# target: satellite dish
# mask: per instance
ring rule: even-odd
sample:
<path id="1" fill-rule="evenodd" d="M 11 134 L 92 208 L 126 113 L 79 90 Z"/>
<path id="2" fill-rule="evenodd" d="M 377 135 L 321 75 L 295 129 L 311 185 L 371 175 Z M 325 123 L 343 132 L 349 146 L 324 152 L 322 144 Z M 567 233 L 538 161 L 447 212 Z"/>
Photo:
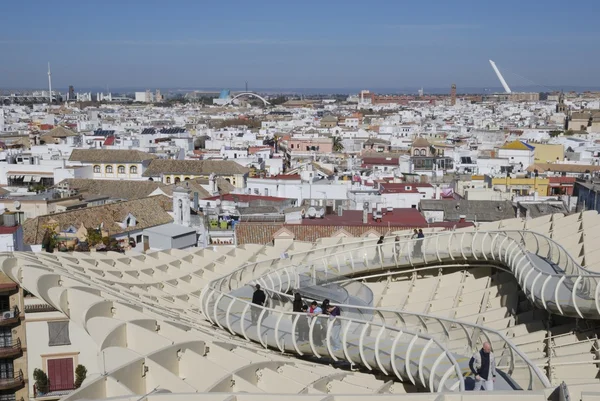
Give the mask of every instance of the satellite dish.
<path id="1" fill-rule="evenodd" d="M 316 209 L 314 207 L 310 207 L 308 210 L 308 214 L 309 218 L 315 218 L 317 213 Z"/>
<path id="2" fill-rule="evenodd" d="M 325 213 L 325 209 L 323 208 L 321 208 L 318 213 L 319 213 L 319 217 L 322 218 L 324 218 Z"/>
<path id="3" fill-rule="evenodd" d="M 15 209 L 18 209 L 16 210 L 20 209 L 21 205 L 21 202 L 17 200 L 17 202 L 16 200 L 13 204 Z"/>

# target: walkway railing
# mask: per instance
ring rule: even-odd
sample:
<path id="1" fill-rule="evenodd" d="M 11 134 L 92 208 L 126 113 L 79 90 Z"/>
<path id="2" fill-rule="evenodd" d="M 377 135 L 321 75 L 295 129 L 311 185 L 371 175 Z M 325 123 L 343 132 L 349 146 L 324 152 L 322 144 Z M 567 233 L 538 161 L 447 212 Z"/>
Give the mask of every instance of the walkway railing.
<path id="1" fill-rule="evenodd" d="M 563 247 L 542 234 L 525 231 L 463 231 L 433 234 L 421 239 L 386 241 L 382 244 L 346 243 L 312 250 L 282 259 L 275 259 L 247 264 L 229 274 L 210 283 L 207 289 L 211 294 L 208 299 L 217 293 L 225 294 L 255 280 L 267 288 L 289 291 L 283 288 L 283 282 L 291 285 L 298 276 L 297 267 L 302 265 L 304 270 L 317 269 L 337 275 L 358 275 L 376 271 L 450 262 L 460 263 L 476 261 L 504 265 L 513 273 L 526 294 L 535 304 L 552 312 L 562 315 L 600 319 L 600 274 L 588 270 L 579 265 Z M 514 376 L 518 367 L 525 366 L 529 373 L 529 383 L 524 388 L 535 388 L 534 380 L 538 380 L 542 386 L 549 386 L 547 379 L 527 358 L 507 342 L 506 336 L 482 327 L 432 316 L 385 310 L 378 313 L 382 318 L 381 323 L 375 323 L 365 320 L 369 324 L 385 324 L 393 317 L 395 324 L 402 324 L 402 317 L 410 316 L 437 321 L 449 340 L 450 331 L 442 322 L 461 328 L 467 338 L 467 343 L 473 346 L 474 333 L 489 337 L 498 336 L 496 342 L 504 343 L 503 348 L 510 349 L 507 366 Z M 523 364 L 515 363 L 515 355 L 523 360 Z M 264 274 L 269 271 L 277 270 L 278 274 Z M 207 300 L 205 290 L 202 299 Z M 386 313 L 393 314 L 385 318 Z"/>

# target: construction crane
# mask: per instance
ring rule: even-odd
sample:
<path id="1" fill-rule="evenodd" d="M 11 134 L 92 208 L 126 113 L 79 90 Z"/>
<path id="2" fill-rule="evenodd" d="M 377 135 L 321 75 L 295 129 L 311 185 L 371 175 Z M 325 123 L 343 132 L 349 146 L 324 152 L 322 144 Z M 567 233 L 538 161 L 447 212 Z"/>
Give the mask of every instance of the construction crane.
<path id="1" fill-rule="evenodd" d="M 494 70 L 504 89 L 507 94 L 513 93 L 499 70 L 496 65 L 494 61 L 490 60 L 489 61 L 489 62 Z"/>

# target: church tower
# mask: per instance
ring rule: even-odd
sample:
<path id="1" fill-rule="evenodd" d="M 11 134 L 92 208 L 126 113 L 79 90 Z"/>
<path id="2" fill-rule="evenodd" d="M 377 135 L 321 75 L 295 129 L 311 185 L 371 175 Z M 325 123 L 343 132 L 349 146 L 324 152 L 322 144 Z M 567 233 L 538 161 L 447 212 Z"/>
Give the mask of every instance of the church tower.
<path id="1" fill-rule="evenodd" d="M 190 194 L 190 190 L 179 186 L 173 190 L 173 204 L 174 224 L 182 225 L 189 227 L 191 226 L 191 215 L 190 211 L 191 205 Z"/>

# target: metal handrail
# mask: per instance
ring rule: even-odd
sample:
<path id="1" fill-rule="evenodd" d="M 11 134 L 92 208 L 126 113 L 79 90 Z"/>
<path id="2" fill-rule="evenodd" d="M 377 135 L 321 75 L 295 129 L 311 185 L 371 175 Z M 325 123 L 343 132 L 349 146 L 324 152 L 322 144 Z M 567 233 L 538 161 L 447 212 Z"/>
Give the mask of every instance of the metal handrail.
<path id="1" fill-rule="evenodd" d="M 397 265 L 396 247 L 407 248 L 407 244 L 414 244 L 418 241 L 422 241 L 421 244 L 431 244 L 432 239 L 435 239 L 436 253 L 432 260 L 442 261 L 438 247 L 440 237 L 449 237 L 451 241 L 454 236 L 460 237 L 461 251 L 464 260 L 468 259 L 464 253 L 463 243 L 465 235 L 471 237 L 473 246 L 478 236 L 483 236 L 481 253 L 486 260 L 488 259 L 483 248 L 483 241 L 485 241 L 485 236 L 495 236 L 491 239 L 490 250 L 492 260 L 496 260 L 493 244 L 501 234 L 504 239 L 497 249 L 498 256 L 498 260 L 503 261 L 509 266 L 515 262 L 514 252 L 518 249 L 522 255 L 522 259 L 526 259 L 531 268 L 535 269 L 538 273 L 538 277 L 543 274 L 549 277 L 559 277 L 562 279 L 566 275 L 557 273 L 555 274 L 539 270 L 529 255 L 529 251 L 520 243 L 508 235 L 508 233 L 518 233 L 522 235 L 521 231 L 503 231 L 499 230 L 482 232 L 478 231 L 469 231 L 445 233 L 437 233 L 425 239 L 394 242 L 388 242 L 383 244 L 367 245 L 358 248 L 316 256 L 315 260 L 337 257 L 350 252 L 364 251 L 374 247 L 383 268 L 384 262 L 381 251 L 382 247 L 392 246 L 395 260 Z M 217 284 L 221 289 L 223 283 L 228 279 L 231 289 L 231 277 L 239 273 L 239 278 L 242 279 L 242 274 L 252 266 L 252 273 L 256 272 L 257 268 L 260 264 L 264 265 L 268 263 L 273 264 L 276 259 L 252 263 L 244 265 L 225 276 L 212 281 L 209 286 L 213 287 Z M 549 244 L 556 244 L 558 249 L 564 253 L 568 258 L 572 259 L 566 250 L 547 237 L 536 233 L 526 232 L 527 235 L 537 235 L 545 240 Z M 520 283 L 523 274 L 519 275 L 518 269 L 523 264 L 521 259 L 518 265 L 514 267 L 516 271 L 512 271 L 515 275 Z M 331 247 L 327 248 L 320 248 L 324 250 L 331 248 L 345 247 L 350 244 L 335 244 Z M 535 373 L 542 381 L 547 383 L 547 378 L 538 371 Z M 472 253 L 471 258 L 478 259 L 474 248 L 471 248 Z M 493 332 L 484 327 L 477 327 L 469 326 L 484 331 Z M 439 318 L 434 316 L 423 314 L 421 318 Z M 410 265 L 414 266 L 414 261 L 408 253 L 408 256 Z M 510 243 L 504 248 L 504 242 L 510 238 Z M 514 247 L 509 259 L 508 251 L 511 247 Z M 522 354 L 518 355 L 526 361 L 529 359 Z M 426 256 L 423 256 L 423 263 L 428 264 Z M 315 250 L 310 250 L 304 253 L 316 253 Z M 503 334 L 497 333 L 502 338 L 508 340 Z M 524 284 L 530 274 L 528 274 L 523 281 Z M 535 298 L 532 288 L 530 295 Z M 290 265 L 280 268 L 283 269 L 290 268 Z M 463 322 L 458 321 L 454 324 L 463 324 Z M 581 276 L 572 275 L 580 279 Z M 450 253 L 450 258 L 455 259 Z M 583 269 L 587 273 L 592 273 L 584 269 Z M 503 258 L 502 252 L 506 253 Z M 545 280 L 545 284 L 549 280 Z M 572 265 L 577 265 L 573 262 Z"/>
<path id="2" fill-rule="evenodd" d="M 283 311 L 259 305 L 253 304 L 249 301 L 207 286 L 202 291 L 200 306 L 203 313 L 212 323 L 235 334 L 243 336 L 250 342 L 250 338 L 241 322 L 240 332 L 234 331 L 231 323 L 232 307 L 234 303 L 241 303 L 244 307 L 239 319 L 243 321 L 251 307 L 259 310 L 256 332 L 259 342 L 267 348 L 267 342 L 261 337 L 261 325 L 265 314 L 274 314 L 278 315 L 275 331 L 275 346 L 284 352 L 285 348 L 279 341 L 279 324 L 285 316 L 292 320 L 292 340 L 294 349 L 299 355 L 303 355 L 293 335 L 300 317 L 308 315 L 303 313 Z M 367 329 L 373 326 L 379 327 L 380 332 L 387 330 L 397 332 L 394 343 L 403 335 L 413 335 L 407 351 L 408 356 L 417 338 L 438 346 L 441 352 L 429 374 L 429 388 L 433 388 L 433 383 L 436 369 L 444 356 L 449 361 L 456 374 L 460 391 L 465 391 L 464 379 L 459 365 L 454 356 L 440 341 L 431 336 L 416 332 L 399 329 L 381 324 L 359 319 L 353 319 L 339 316 L 334 319 L 346 323 L 342 342 L 344 359 L 351 363 L 356 363 L 348 353 L 347 335 L 350 324 L 357 324 L 362 326 L 359 343 L 359 351 L 360 363 L 369 369 L 373 369 L 364 357 L 364 339 Z M 330 340 L 333 321 L 328 319 L 325 345 L 329 355 L 335 362 L 339 359 L 333 348 Z M 316 318 L 309 326 L 309 343 L 314 356 L 321 357 L 314 342 Z M 408 378 L 415 385 L 415 381 L 408 368 L 406 378 L 395 369 L 395 344 L 391 351 L 392 370 L 401 381 Z M 226 309 L 224 318 L 218 319 L 217 307 L 224 298 L 230 299 Z M 386 373 L 379 360 L 378 349 L 380 341 L 380 334 L 375 341 L 376 357 L 379 368 Z M 427 386 L 422 365 L 422 357 L 418 366 L 419 376 L 423 385 Z M 443 391 L 445 382 L 449 375 L 450 369 L 441 378 L 437 391 Z M 422 352 L 422 356 L 430 346 L 426 346 Z M 406 362 L 407 366 L 411 361 L 407 357 Z M 210 306 L 211 300 L 214 300 L 214 306 Z"/>

